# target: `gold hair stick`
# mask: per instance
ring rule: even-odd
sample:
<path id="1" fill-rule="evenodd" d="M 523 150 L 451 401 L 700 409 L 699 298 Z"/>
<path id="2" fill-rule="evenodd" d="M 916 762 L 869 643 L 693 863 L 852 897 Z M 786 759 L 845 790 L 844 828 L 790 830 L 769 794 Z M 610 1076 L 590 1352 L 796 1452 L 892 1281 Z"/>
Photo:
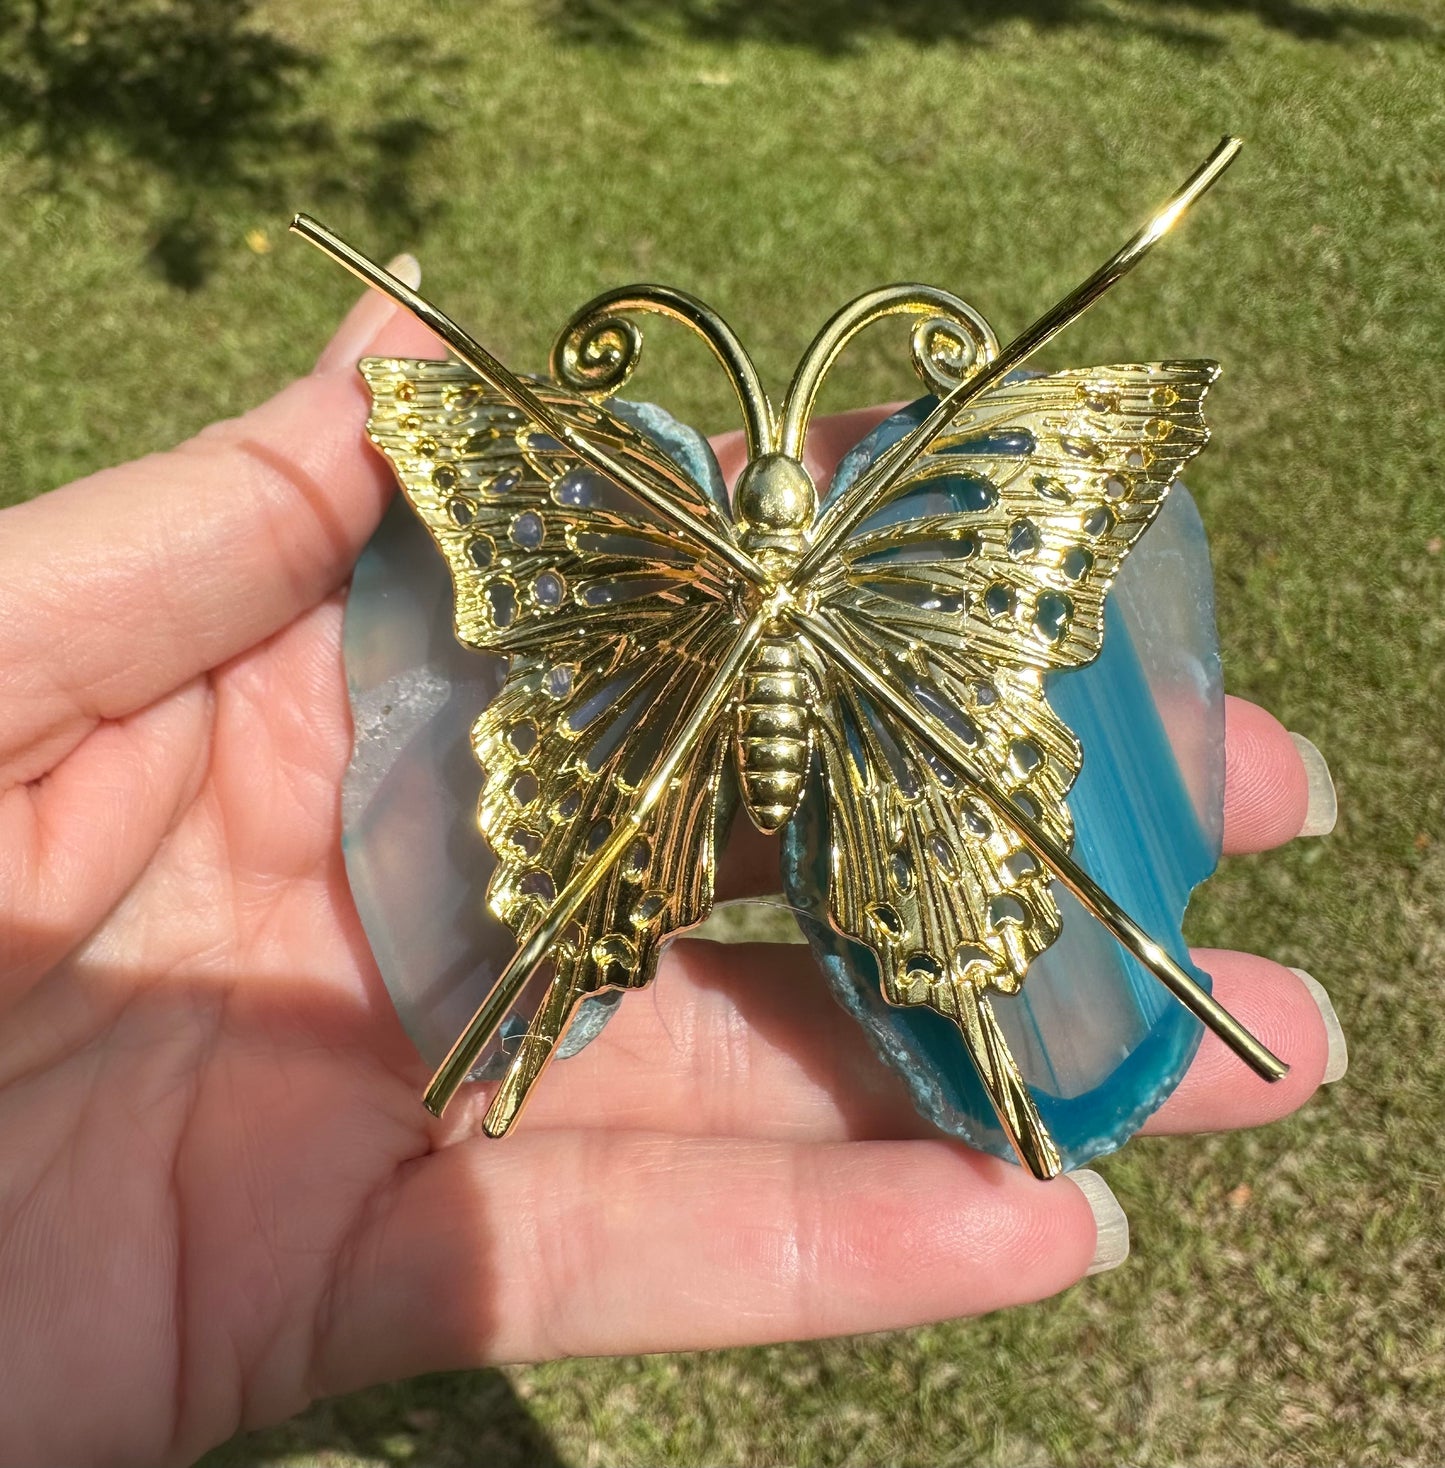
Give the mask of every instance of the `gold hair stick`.
<path id="1" fill-rule="evenodd" d="M 310 216 L 297 214 L 289 227 L 368 285 L 401 305 L 426 326 L 487 384 L 600 473 L 611 477 L 668 520 L 688 538 L 699 543 L 757 585 L 767 580 L 761 568 L 727 536 L 680 507 L 667 493 L 584 437 L 578 430 L 560 420 L 526 382 L 514 375 L 438 308 Z"/>
<path id="2" fill-rule="evenodd" d="M 1226 137 L 1180 189 L 1136 235 L 1090 277 L 1010 342 L 992 363 L 945 395 L 927 418 L 881 458 L 823 516 L 814 540 L 792 575 L 791 587 L 802 586 L 847 533 L 881 503 L 897 480 L 962 409 L 1008 375 L 1078 317 L 1135 266 L 1230 165 L 1242 147 L 1241 139 Z"/>

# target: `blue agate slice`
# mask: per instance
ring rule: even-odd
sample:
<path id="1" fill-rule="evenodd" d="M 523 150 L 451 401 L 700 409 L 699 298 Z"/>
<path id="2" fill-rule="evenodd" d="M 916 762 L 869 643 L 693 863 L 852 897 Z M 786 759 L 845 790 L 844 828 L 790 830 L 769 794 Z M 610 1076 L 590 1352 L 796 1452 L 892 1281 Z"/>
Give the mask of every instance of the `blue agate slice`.
<path id="1" fill-rule="evenodd" d="M 460 646 L 453 632 L 451 586 L 443 563 L 424 528 L 399 496 L 357 564 L 347 608 L 343 649 L 357 734 L 343 793 L 344 851 L 353 894 L 379 968 L 407 1031 L 429 1065 L 441 1060 L 515 949 L 512 934 L 488 912 L 484 892 L 496 864 L 474 818 L 481 776 L 470 747 L 470 726 L 501 686 L 504 662 Z M 1080 863 L 1188 967 L 1179 926 L 1191 889 L 1215 868 L 1222 830 L 1223 703 L 1207 544 L 1193 501 L 1178 487 L 1125 563 L 1109 601 L 1103 652 L 1091 666 L 1050 678 L 1050 701 L 1084 743 L 1084 767 L 1070 797 Z M 1018 997 L 995 996 L 995 1010 L 1068 1167 L 1118 1147 L 1171 1092 L 1197 1047 L 1201 1027 L 1071 897 L 1057 888 L 1064 933 L 1033 965 Z M 927 1010 L 891 1008 L 882 1000 L 872 951 L 835 933 L 827 923 L 826 796 L 817 782 L 783 837 L 787 900 L 817 917 L 800 921 L 836 995 L 862 1024 L 882 1058 L 903 1076 L 920 1111 L 946 1131 L 1003 1156 L 1012 1156 L 953 1024 Z M 723 506 L 727 495 L 706 441 L 656 407 L 612 401 L 608 406 L 653 438 Z M 888 420 L 844 460 L 829 491 L 837 495 L 932 405 L 927 399 Z M 524 992 L 472 1076 L 497 1076 L 540 995 Z M 584 1002 L 559 1052 L 572 1055 L 599 1032 L 621 995 L 615 991 Z"/>
<path id="2" fill-rule="evenodd" d="M 1192 499 L 1176 484 L 1152 526 L 1126 558 L 1108 602 L 1102 653 L 1091 665 L 1049 677 L 1048 699 L 1084 745 L 1084 765 L 1068 799 L 1076 829 L 1074 856 L 1206 988 L 1210 979 L 1190 962 L 1179 928 L 1190 893 L 1218 864 L 1223 824 L 1223 693 L 1206 535 Z M 1203 1027 L 1069 895 L 1053 884 L 1064 922 L 1061 937 L 1032 964 L 1020 994 L 991 996 L 996 1015 L 1064 1161 L 1071 1168 L 1119 1147 L 1175 1088 L 1196 1050 Z M 826 790 L 816 779 L 783 839 L 786 896 L 794 907 L 819 916 L 799 919 L 837 997 L 859 1020 L 882 1058 L 902 1075 L 919 1110 L 941 1128 L 999 1156 L 1013 1156 L 954 1024 L 925 1008 L 893 1008 L 883 1000 L 872 950 L 837 934 L 827 923 L 828 817 Z M 923 400 L 886 421 L 841 463 L 828 494 L 837 495 L 925 414 L 933 400 Z"/>
<path id="3" fill-rule="evenodd" d="M 485 891 L 497 864 L 476 823 L 481 773 L 470 746 L 470 727 L 502 685 L 506 660 L 461 646 L 454 633 L 452 588 L 444 562 L 417 516 L 399 494 L 356 564 L 344 619 L 344 660 L 354 724 L 354 752 L 343 785 L 343 847 L 349 883 L 374 957 L 406 1031 L 429 1066 L 439 1064 L 511 957 L 516 940 L 487 907 Z M 728 496 L 710 449 L 703 438 L 656 406 L 612 401 L 608 408 L 651 437 L 725 508 Z M 473 1079 L 499 1077 L 541 995 L 534 984 L 520 998 L 472 1072 Z M 600 1031 L 622 994 L 613 990 L 583 1002 L 557 1054 L 574 1054 Z"/>

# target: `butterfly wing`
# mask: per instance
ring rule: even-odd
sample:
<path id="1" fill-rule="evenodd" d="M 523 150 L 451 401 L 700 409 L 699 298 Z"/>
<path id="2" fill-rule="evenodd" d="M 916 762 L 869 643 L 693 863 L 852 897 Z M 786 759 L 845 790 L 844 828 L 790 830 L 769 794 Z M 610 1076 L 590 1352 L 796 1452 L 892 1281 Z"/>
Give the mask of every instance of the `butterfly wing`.
<path id="1" fill-rule="evenodd" d="M 466 645 L 510 656 L 505 686 L 473 725 L 472 744 L 485 773 L 477 818 L 499 862 L 487 894 L 491 909 L 522 939 L 544 918 L 556 895 L 627 814 L 642 783 L 688 715 L 736 633 L 727 568 L 615 482 L 595 471 L 457 363 L 369 358 L 360 364 L 374 398 L 368 429 L 445 558 L 454 581 L 456 633 Z M 583 998 L 607 988 L 639 987 L 651 979 L 663 938 L 703 920 L 711 906 L 717 844 L 730 804 L 723 782 L 726 728 L 710 731 L 670 799 L 659 803 L 621 860 L 602 878 L 553 949 L 543 994 L 487 1115 L 488 1132 L 508 1130 Z M 556 416 L 666 493 L 696 519 L 727 528 L 719 480 L 710 494 L 634 423 L 549 383 L 534 388 Z"/>
<path id="2" fill-rule="evenodd" d="M 1154 517 L 1175 477 L 1207 440 L 1201 404 L 1218 368 L 1208 362 L 1175 362 L 1075 370 L 1007 383 L 983 395 L 939 435 L 882 506 L 860 524 L 815 582 L 819 605 L 854 660 L 885 670 L 916 707 L 967 746 L 980 773 L 1066 850 L 1073 840 L 1066 795 L 1081 766 L 1082 749 L 1045 697 L 1045 674 L 1092 660 L 1102 644 L 1104 599 L 1125 553 Z M 1056 1172 L 1059 1161 L 987 1002 L 989 991 L 1012 993 L 1061 929 L 1049 875 L 1014 829 L 868 695 L 843 658 L 816 667 L 826 710 L 818 735 L 830 802 L 830 914 L 837 929 L 870 945 L 878 957 L 885 997 L 899 1005 L 926 1005 L 957 1023 L 1007 1132 L 1037 1172 Z"/>

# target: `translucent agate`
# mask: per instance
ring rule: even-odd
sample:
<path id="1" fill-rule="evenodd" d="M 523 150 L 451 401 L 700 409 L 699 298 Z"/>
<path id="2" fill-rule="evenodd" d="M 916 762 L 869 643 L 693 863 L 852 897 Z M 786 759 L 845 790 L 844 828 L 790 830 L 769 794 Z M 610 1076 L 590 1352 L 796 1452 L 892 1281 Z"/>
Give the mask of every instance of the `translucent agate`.
<path id="1" fill-rule="evenodd" d="M 495 863 L 474 821 L 480 774 L 469 744 L 471 724 L 500 686 L 503 662 L 462 647 L 453 634 L 451 588 L 442 560 L 408 507 L 398 498 L 357 565 L 346 614 L 345 658 L 357 736 L 343 794 L 344 850 L 351 885 L 372 950 L 399 1015 L 426 1062 L 438 1063 L 514 950 L 513 935 L 486 910 L 485 891 Z M 1179 925 L 1191 891 L 1217 864 L 1222 826 L 1223 704 L 1207 542 L 1188 493 L 1178 486 L 1125 564 L 1110 598 L 1103 652 L 1088 668 L 1051 676 L 1048 695 L 1086 749 L 1084 767 L 1069 799 L 1076 826 L 1075 854 L 1085 868 L 1187 966 Z M 1198 1044 L 1200 1026 L 1071 897 L 1055 888 L 1064 916 L 1063 936 L 1033 964 L 1020 995 L 994 999 L 1006 1034 L 1068 1167 L 1120 1146 L 1176 1085 Z M 817 786 L 783 836 L 788 902 L 817 917 L 799 920 L 838 999 L 858 1018 L 881 1057 L 901 1074 L 919 1110 L 946 1131 L 1003 1156 L 1010 1151 L 953 1026 L 934 1013 L 884 1004 L 871 951 L 836 934 L 826 922 L 825 795 Z M 706 442 L 658 409 L 614 402 L 608 406 L 650 434 L 722 503 L 726 494 Z M 917 404 L 882 425 L 841 464 L 831 492 L 837 493 L 918 416 Z M 525 992 L 473 1075 L 496 1075 L 538 997 Z M 619 994 L 585 1001 L 559 1053 L 572 1055 L 601 1030 Z"/>
<path id="2" fill-rule="evenodd" d="M 1207 988 L 1210 979 L 1191 963 L 1179 929 L 1190 893 L 1218 864 L 1223 822 L 1223 695 L 1207 540 L 1195 506 L 1182 485 L 1175 485 L 1153 524 L 1126 558 L 1109 600 L 1102 653 L 1090 666 L 1049 676 L 1049 700 L 1081 740 L 1086 758 L 1068 801 L 1075 821 L 1075 859 Z M 1018 996 L 992 996 L 997 1016 L 1068 1168 L 1118 1148 L 1173 1091 L 1197 1048 L 1203 1027 L 1058 884 L 1053 884 L 1063 917 L 1063 935 L 1034 962 Z M 826 922 L 826 795 L 817 784 L 784 835 L 784 884 L 790 904 L 820 917 L 799 920 L 835 994 L 864 1027 L 881 1057 L 903 1076 L 917 1108 L 940 1128 L 1001 1156 L 1013 1155 L 953 1024 L 930 1010 L 891 1007 L 882 1000 L 872 951 L 837 934 Z M 927 399 L 886 421 L 841 463 L 829 495 L 839 493 L 932 405 Z"/>

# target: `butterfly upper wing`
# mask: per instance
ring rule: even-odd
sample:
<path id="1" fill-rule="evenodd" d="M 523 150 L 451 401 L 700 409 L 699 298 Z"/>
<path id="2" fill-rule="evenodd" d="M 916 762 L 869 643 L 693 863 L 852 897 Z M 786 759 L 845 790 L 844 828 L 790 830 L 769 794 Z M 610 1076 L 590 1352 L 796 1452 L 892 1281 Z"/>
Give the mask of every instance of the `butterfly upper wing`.
<path id="1" fill-rule="evenodd" d="M 468 646 L 506 653 L 554 647 L 559 636 L 606 639 L 676 613 L 679 606 L 715 605 L 726 596 L 726 567 L 679 536 L 654 510 L 583 464 L 576 455 L 456 362 L 370 358 L 360 364 L 374 398 L 368 433 L 391 461 L 405 493 L 438 544 L 453 576 L 456 634 Z M 649 438 L 615 414 L 556 385 L 541 381 L 529 384 L 549 409 L 596 444 L 666 490 L 691 516 L 732 533 L 717 503 Z"/>
<path id="2" fill-rule="evenodd" d="M 1125 553 L 1156 514 L 1173 479 L 1207 440 L 1201 403 L 1218 370 L 1211 362 L 1175 362 L 1075 370 L 1005 384 L 983 395 L 939 435 L 881 508 L 862 521 L 815 583 L 820 607 L 857 659 L 886 671 L 922 711 L 967 745 L 978 769 L 1066 850 L 1073 839 L 1066 796 L 1083 761 L 1079 743 L 1047 702 L 1045 674 L 1092 660 L 1102 643 L 1104 599 Z M 843 661 L 827 660 L 816 669 L 825 705 L 839 716 L 820 720 L 819 744 L 827 781 L 831 840 L 830 905 L 834 926 L 874 948 L 889 1001 L 929 1006 L 957 1022 L 1012 1135 L 1041 1127 L 983 996 L 1017 990 L 1030 964 L 1059 935 L 1060 917 L 1047 872 L 1014 829 L 889 713 L 876 707 Z"/>
<path id="3" fill-rule="evenodd" d="M 951 649 L 966 640 L 978 664 L 1041 671 L 1081 665 L 1096 656 L 1102 641 L 1104 599 L 1127 549 L 1154 518 L 1172 481 L 1208 440 L 1201 404 L 1219 369 L 1210 362 L 1169 362 L 1069 370 L 997 386 L 961 412 L 894 488 L 891 499 L 854 530 L 836 561 L 817 578 L 818 593 L 839 610 L 884 624 L 911 640 Z"/>
<path id="4" fill-rule="evenodd" d="M 458 636 L 464 643 L 511 657 L 505 686 L 473 726 L 473 745 L 486 776 L 479 804 L 479 826 L 499 861 L 487 895 L 493 911 L 521 937 L 542 920 L 557 893 L 628 813 L 638 789 L 686 718 L 736 634 L 727 569 L 615 482 L 596 472 L 457 363 L 369 358 L 360 365 L 374 397 L 369 429 L 452 569 Z M 487 1117 L 488 1131 L 506 1131 L 581 999 L 605 987 L 634 987 L 650 981 L 663 937 L 703 920 L 711 906 L 717 840 L 728 805 L 722 785 L 727 731 L 721 725 L 707 735 L 672 798 L 659 804 L 628 851 L 600 881 L 553 950 L 549 986 Z M 667 493 L 695 518 L 728 526 L 717 502 L 651 440 L 622 418 L 549 383 L 534 388 L 558 417 Z"/>

